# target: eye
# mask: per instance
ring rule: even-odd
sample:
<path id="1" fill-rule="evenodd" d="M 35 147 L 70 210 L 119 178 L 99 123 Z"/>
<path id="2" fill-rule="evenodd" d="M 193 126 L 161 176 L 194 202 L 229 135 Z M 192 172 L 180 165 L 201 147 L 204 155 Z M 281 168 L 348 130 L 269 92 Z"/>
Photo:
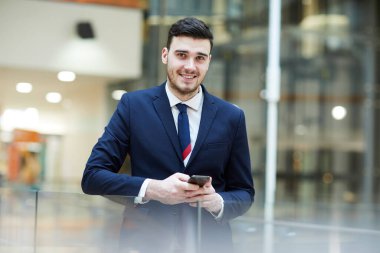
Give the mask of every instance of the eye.
<path id="1" fill-rule="evenodd" d="M 186 58 L 187 55 L 186 54 L 182 52 L 179 52 L 176 54 L 178 58 L 182 59 Z"/>
<path id="2" fill-rule="evenodd" d="M 197 61 L 198 61 L 202 62 L 206 60 L 206 57 L 201 55 L 196 57 Z"/>

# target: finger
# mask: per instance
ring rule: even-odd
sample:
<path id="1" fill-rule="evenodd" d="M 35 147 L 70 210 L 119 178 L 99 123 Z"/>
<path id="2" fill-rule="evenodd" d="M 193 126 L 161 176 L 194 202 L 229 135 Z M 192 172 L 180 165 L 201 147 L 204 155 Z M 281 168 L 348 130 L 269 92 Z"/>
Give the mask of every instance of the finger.
<path id="1" fill-rule="evenodd" d="M 215 193 L 215 189 L 211 186 L 212 187 L 208 187 L 203 190 L 205 191 L 204 194 L 211 194 Z"/>
<path id="2" fill-rule="evenodd" d="M 208 209 L 206 208 L 211 208 L 213 206 L 213 202 L 211 201 L 199 201 L 195 202 L 190 202 L 189 205 L 193 207 L 200 207 L 204 208 Z"/>
<path id="3" fill-rule="evenodd" d="M 195 184 L 191 184 L 186 182 L 185 184 L 184 182 L 184 190 L 189 191 L 197 191 L 201 188 L 199 186 Z"/>
<path id="4" fill-rule="evenodd" d="M 209 187 L 200 187 L 198 191 L 196 192 L 194 192 L 194 194 L 201 195 L 207 195 L 211 194 L 215 192 L 215 189 L 211 186 Z"/>
<path id="5" fill-rule="evenodd" d="M 207 195 L 201 194 L 203 195 L 197 195 L 190 197 L 189 196 L 186 200 L 186 202 L 190 203 L 193 202 L 202 202 L 212 200 L 212 199 L 211 195 Z"/>
<path id="6" fill-rule="evenodd" d="M 181 181 L 186 182 L 189 180 L 190 176 L 186 174 L 182 173 L 175 173 L 174 176 Z"/>
<path id="7" fill-rule="evenodd" d="M 210 177 L 210 178 L 205 184 L 203 187 L 211 187 L 212 185 L 212 177 Z"/>
<path id="8" fill-rule="evenodd" d="M 197 201 L 195 200 L 200 200 L 200 198 L 202 198 L 213 193 L 213 191 L 211 190 L 206 190 L 205 188 L 199 187 L 195 190 L 190 190 L 186 191 L 186 194 L 187 198 L 191 199 Z"/>

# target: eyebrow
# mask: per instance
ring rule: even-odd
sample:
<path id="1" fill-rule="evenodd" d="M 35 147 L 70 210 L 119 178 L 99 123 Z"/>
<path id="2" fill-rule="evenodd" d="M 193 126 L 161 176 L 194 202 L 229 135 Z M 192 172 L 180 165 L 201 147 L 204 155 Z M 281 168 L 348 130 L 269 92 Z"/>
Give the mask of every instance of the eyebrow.
<path id="1" fill-rule="evenodd" d="M 176 53 L 190 53 L 186 50 L 175 50 Z M 202 52 L 197 52 L 197 54 L 203 56 L 208 57 L 209 55 Z"/>

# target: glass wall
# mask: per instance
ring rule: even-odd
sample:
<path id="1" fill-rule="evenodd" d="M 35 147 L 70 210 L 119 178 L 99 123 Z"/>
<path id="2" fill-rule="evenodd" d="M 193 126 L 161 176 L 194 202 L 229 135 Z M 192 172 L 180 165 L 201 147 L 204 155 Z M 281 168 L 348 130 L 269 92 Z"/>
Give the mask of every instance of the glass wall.
<path id="1" fill-rule="evenodd" d="M 379 32 L 378 3 L 372 0 L 360 1 L 339 1 L 296 0 L 282 1 L 281 64 L 281 98 L 279 103 L 278 150 L 277 172 L 278 182 L 278 198 L 291 198 L 300 199 L 313 197 L 317 199 L 347 202 L 365 202 L 378 201 L 377 197 L 380 168 L 379 158 L 375 155 L 379 152 L 379 137 L 376 129 L 379 124 L 378 100 L 379 96 L 377 66 L 379 51 Z M 265 173 L 266 131 L 266 102 L 263 98 L 266 86 L 265 81 L 267 57 L 269 1 L 247 0 L 204 1 L 200 4 L 174 0 L 160 1 L 151 0 L 146 21 L 147 35 L 144 64 L 146 64 L 144 82 L 149 86 L 157 85 L 165 79 L 165 73 L 160 60 L 161 49 L 165 44 L 167 30 L 170 24 L 180 17 L 194 15 L 203 19 L 211 26 L 215 36 L 215 44 L 211 66 L 205 82 L 207 89 L 212 93 L 238 105 L 245 110 L 252 157 L 252 166 L 256 184 L 260 191 L 264 191 L 263 180 Z"/>

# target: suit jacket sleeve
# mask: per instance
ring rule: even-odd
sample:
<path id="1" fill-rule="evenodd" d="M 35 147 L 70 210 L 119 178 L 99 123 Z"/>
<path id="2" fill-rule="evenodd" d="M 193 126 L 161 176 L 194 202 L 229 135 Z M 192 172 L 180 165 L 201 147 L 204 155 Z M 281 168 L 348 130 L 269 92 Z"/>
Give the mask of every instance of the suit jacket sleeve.
<path id="1" fill-rule="evenodd" d="M 111 195 L 137 196 L 143 182 L 146 178 L 134 177 L 124 174 L 118 174 L 118 173 L 127 155 L 129 148 L 129 120 L 130 118 L 127 93 L 122 98 L 117 108 L 106 127 L 104 132 L 94 147 L 85 168 L 81 184 L 83 192 L 88 194 Z"/>
<path id="2" fill-rule="evenodd" d="M 251 171 L 249 148 L 246 129 L 245 118 L 243 111 L 241 109 L 240 113 L 240 117 L 232 145 L 230 156 L 225 172 L 226 174 L 226 187 L 224 191 L 218 192 L 222 197 L 224 201 L 224 211 L 221 222 L 225 222 L 243 214 L 249 209 L 253 202 L 255 193 Z"/>

